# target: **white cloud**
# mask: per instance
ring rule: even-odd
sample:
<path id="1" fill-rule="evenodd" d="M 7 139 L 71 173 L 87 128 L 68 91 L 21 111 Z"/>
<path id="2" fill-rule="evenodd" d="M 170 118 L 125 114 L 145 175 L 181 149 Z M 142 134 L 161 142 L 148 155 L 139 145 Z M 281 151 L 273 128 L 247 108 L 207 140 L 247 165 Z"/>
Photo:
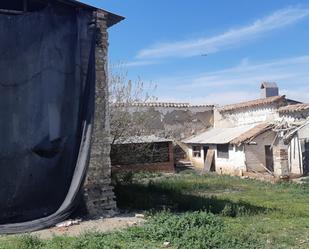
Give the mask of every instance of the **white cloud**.
<path id="1" fill-rule="evenodd" d="M 165 96 L 172 96 L 192 102 L 224 104 L 253 99 L 259 97 L 259 84 L 264 81 L 273 81 L 278 83 L 282 90 L 280 94 L 286 94 L 288 97 L 305 102 L 309 102 L 309 70 L 309 55 L 304 56 L 287 58 L 261 63 L 250 64 L 247 59 L 245 64 L 242 62 L 237 66 L 218 71 L 182 76 L 162 78 L 153 81 L 158 85 L 158 89 Z"/>
<path id="2" fill-rule="evenodd" d="M 239 45 L 244 42 L 252 39 L 267 32 L 284 27 L 297 22 L 301 20 L 309 15 L 309 9 L 296 7 L 283 8 L 264 18 L 257 20 L 252 24 L 241 28 L 231 30 L 219 35 L 211 37 L 202 37 L 198 39 L 178 41 L 168 43 L 158 44 L 140 51 L 137 56 L 138 59 L 143 59 L 147 58 L 149 59 L 169 57 L 188 57 L 197 55 L 214 53 Z"/>
<path id="3" fill-rule="evenodd" d="M 135 67 L 144 66 L 156 64 L 158 63 L 157 61 L 145 60 L 134 60 L 136 61 L 132 61 L 124 63 L 123 64 L 124 67 Z"/>

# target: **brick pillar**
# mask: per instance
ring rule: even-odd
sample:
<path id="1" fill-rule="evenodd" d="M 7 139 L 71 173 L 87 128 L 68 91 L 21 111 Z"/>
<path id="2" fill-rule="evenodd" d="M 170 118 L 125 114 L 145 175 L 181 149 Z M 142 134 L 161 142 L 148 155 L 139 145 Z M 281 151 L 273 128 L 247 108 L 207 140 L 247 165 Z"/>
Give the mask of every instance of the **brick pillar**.
<path id="1" fill-rule="evenodd" d="M 85 185 L 85 199 L 88 212 L 90 216 L 108 216 L 116 209 L 116 205 L 114 193 L 111 184 L 111 173 L 110 150 L 110 128 L 109 117 L 108 94 L 108 70 L 107 66 L 108 46 L 108 37 L 106 21 L 104 14 L 100 13 L 97 13 L 97 30 L 96 53 L 96 86 L 95 109 L 95 115 L 90 162 L 89 169 Z"/>
<path id="2" fill-rule="evenodd" d="M 288 145 L 284 144 L 283 140 L 280 137 L 277 142 L 273 148 L 274 162 L 274 174 L 279 177 L 284 177 L 289 175 L 289 171 L 288 152 Z"/>

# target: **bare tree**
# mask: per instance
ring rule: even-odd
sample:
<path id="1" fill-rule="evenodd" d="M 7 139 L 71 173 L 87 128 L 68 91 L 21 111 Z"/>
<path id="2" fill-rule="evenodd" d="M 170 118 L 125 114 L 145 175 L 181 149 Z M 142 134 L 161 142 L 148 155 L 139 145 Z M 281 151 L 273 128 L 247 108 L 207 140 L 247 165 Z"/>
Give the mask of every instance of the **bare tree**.
<path id="1" fill-rule="evenodd" d="M 115 66 L 110 71 L 109 80 L 110 80 L 109 84 L 110 104 L 111 125 L 112 145 L 117 140 L 121 138 L 127 139 L 126 138 L 143 135 L 147 133 L 147 121 L 149 118 L 148 111 L 141 111 L 141 107 L 144 103 L 155 101 L 156 99 L 153 94 L 156 88 L 152 83 L 146 84 L 139 77 L 134 81 L 128 79 L 128 74 L 123 66 Z"/>

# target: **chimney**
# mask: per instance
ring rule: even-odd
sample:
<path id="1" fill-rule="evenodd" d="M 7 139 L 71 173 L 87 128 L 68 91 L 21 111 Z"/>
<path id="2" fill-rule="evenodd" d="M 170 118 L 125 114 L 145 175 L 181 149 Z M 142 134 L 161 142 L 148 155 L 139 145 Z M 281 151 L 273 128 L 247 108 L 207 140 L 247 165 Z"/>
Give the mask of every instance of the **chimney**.
<path id="1" fill-rule="evenodd" d="M 274 82 L 263 82 L 261 85 L 261 98 L 266 98 L 270 97 L 279 96 L 279 89 L 276 83 Z"/>

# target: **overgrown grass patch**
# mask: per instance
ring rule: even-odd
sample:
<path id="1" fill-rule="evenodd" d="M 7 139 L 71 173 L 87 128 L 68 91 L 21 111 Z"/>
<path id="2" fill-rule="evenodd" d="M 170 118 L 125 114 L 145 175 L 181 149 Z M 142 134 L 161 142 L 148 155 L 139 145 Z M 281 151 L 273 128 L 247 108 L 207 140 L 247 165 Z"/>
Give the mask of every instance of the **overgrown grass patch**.
<path id="1" fill-rule="evenodd" d="M 116 186 L 116 191 L 120 208 L 126 209 L 159 211 L 163 209 L 169 209 L 175 212 L 181 212 L 206 211 L 221 216 L 229 228 L 229 232 L 233 237 L 237 237 L 241 234 L 245 236 L 249 234 L 253 235 L 267 242 L 268 248 L 309 248 L 309 213 L 309 181 L 301 185 L 293 183 L 282 183 L 274 184 L 228 176 L 220 176 L 212 174 L 202 176 L 194 174 L 177 175 L 171 178 L 171 177 L 145 181 L 143 180 L 134 181 L 127 185 L 120 184 Z"/>
<path id="2" fill-rule="evenodd" d="M 73 239 L 69 237 L 56 237 L 50 240 L 41 240 L 35 237 L 29 236 L 13 237 L 6 241 L 3 248 L 10 249 L 20 248 L 23 249 L 84 249 L 139 249 L 146 248 L 152 249 L 159 248 L 166 248 L 164 242 L 170 243 L 168 248 L 199 249 L 238 249 L 257 248 L 262 249 L 266 248 L 265 242 L 254 237 L 239 236 L 235 237 L 229 234 L 228 228 L 221 218 L 209 213 L 203 212 L 189 212 L 181 214 L 173 214 L 169 212 L 161 212 L 155 214 L 149 218 L 147 223 L 141 227 L 134 227 L 123 231 L 106 234 L 98 233 L 91 233 L 85 234 L 77 238 Z"/>
<path id="3" fill-rule="evenodd" d="M 58 248 L 73 249 L 147 249 L 165 248 L 170 249 L 291 249 L 309 249 L 309 182 L 301 185 L 291 183 L 273 184 L 227 176 L 220 176 L 212 174 L 201 176 L 194 173 L 171 175 L 139 173 L 140 174 L 123 175 L 114 181 L 119 207 L 125 210 L 133 210 L 144 211 L 148 220 L 145 225 L 105 234 L 99 233 L 88 233 L 76 238 L 64 237 L 56 237 L 50 240 L 42 240 L 30 236 L 0 238 L 0 249 L 13 249 L 17 248 L 34 249 L 54 249 Z M 169 242 L 169 246 L 164 246 L 163 242 Z"/>
<path id="4" fill-rule="evenodd" d="M 268 212 L 270 209 L 257 205 L 253 205 L 243 200 L 234 201 L 227 198 L 221 198 L 221 196 L 241 192 L 245 190 L 245 184 L 235 178 L 224 176 L 219 178 L 213 175 L 208 177 L 204 176 L 202 177 L 194 174 L 190 175 L 186 174 L 170 178 L 162 178 L 155 181 L 151 180 L 147 181 L 131 182 L 130 184 L 122 183 L 116 185 L 115 188 L 119 207 L 124 209 L 139 210 L 161 210 L 168 209 L 174 211 L 197 211 L 201 210 L 217 214 L 220 214 L 234 217 L 238 215 L 251 215 Z"/>

